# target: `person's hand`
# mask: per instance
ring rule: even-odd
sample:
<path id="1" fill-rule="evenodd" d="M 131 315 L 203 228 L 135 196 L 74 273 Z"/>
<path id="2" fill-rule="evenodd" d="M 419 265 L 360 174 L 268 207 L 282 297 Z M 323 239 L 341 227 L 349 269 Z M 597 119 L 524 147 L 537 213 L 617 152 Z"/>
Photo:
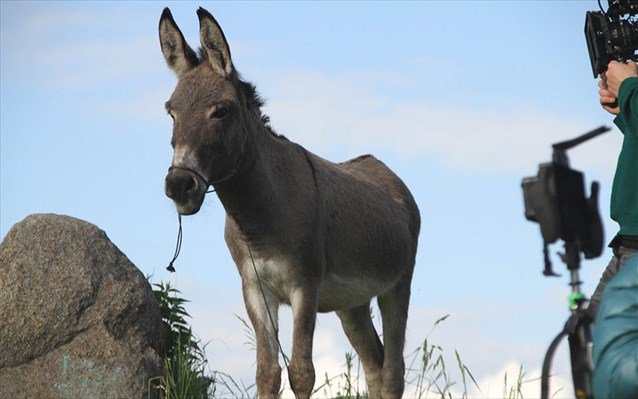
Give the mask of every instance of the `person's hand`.
<path id="1" fill-rule="evenodd" d="M 619 107 L 617 103 L 617 99 L 609 89 L 607 84 L 604 79 L 600 79 L 598 83 L 599 88 L 600 102 L 601 106 L 608 112 L 613 115 L 618 115 L 620 111 Z"/>
<path id="2" fill-rule="evenodd" d="M 608 64 L 606 72 L 600 75 L 605 82 L 609 91 L 617 98 L 620 85 L 626 78 L 633 77 L 638 77 L 638 65 L 634 62 L 630 61 L 626 63 L 621 63 L 616 61 L 612 61 Z"/>

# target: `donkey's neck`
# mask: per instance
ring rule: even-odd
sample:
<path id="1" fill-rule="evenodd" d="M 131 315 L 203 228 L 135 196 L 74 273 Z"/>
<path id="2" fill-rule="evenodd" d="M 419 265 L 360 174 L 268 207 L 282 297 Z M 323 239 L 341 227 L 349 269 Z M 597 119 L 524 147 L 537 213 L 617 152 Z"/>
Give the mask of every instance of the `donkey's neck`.
<path id="1" fill-rule="evenodd" d="M 251 133 L 242 157 L 242 165 L 238 170 L 237 175 L 216 187 L 216 191 L 229 217 L 237 223 L 244 234 L 249 237 L 259 237 L 277 228 L 280 221 L 281 212 L 284 200 L 282 187 L 285 183 L 286 177 L 285 169 L 295 167 L 287 163 L 286 147 L 295 145 L 287 140 L 275 137 L 264 126 L 260 126 L 258 130 Z"/>

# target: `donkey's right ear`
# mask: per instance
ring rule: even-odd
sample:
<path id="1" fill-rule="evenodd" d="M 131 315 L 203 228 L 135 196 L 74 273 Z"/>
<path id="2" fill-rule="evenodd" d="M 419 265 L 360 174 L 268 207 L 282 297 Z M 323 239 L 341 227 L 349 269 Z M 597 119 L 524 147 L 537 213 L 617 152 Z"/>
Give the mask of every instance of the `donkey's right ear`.
<path id="1" fill-rule="evenodd" d="M 162 52 L 169 67 L 174 71 L 178 78 L 185 74 L 189 70 L 195 67 L 199 62 L 196 54 L 186 42 L 182 33 L 175 22 L 169 8 L 165 8 L 160 19 L 159 26 L 159 35 Z"/>

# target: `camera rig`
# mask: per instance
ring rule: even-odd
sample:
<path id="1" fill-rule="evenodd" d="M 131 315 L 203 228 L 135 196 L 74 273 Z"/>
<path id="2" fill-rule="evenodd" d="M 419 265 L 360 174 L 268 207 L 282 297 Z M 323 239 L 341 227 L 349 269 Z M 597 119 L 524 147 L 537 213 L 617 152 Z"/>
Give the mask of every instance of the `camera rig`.
<path id="1" fill-rule="evenodd" d="M 613 60 L 621 62 L 632 60 L 636 60 L 635 52 L 638 47 L 638 23 L 635 18 L 638 13 L 638 0 L 608 0 L 608 8 L 607 13 L 603 10 L 599 0 L 600 11 L 590 11 L 586 13 L 585 34 L 594 78 L 604 72 L 609 62 Z"/>
<path id="2" fill-rule="evenodd" d="M 548 246 L 560 239 L 564 242 L 565 253 L 558 254 L 570 272 L 571 295 L 569 297 L 570 316 L 563 329 L 550 344 L 544 360 L 541 379 L 541 398 L 549 398 L 549 376 L 554 353 L 562 339 L 567 335 L 570 351 L 573 383 L 576 397 L 582 399 L 591 397 L 591 379 L 593 371 L 592 356 L 592 327 L 593 320 L 589 307 L 589 301 L 581 291 L 581 282 L 579 276 L 581 251 L 588 260 L 602 255 L 604 241 L 604 234 L 598 208 L 599 183 L 594 181 L 591 185 L 591 193 L 588 199 L 585 195 L 584 182 L 584 174 L 570 168 L 566 151 L 611 129 L 607 126 L 602 126 L 574 139 L 554 144 L 552 162 L 540 164 L 537 176 L 524 178 L 522 182 L 526 219 L 539 223 L 543 240 L 543 248 L 545 267 L 543 272 L 544 276 L 559 276 L 552 269 Z"/>
<path id="3" fill-rule="evenodd" d="M 587 259 L 597 258 L 602 253 L 604 242 L 604 234 L 598 208 L 598 200 L 599 186 L 598 182 L 592 182 L 590 197 L 586 199 L 584 185 L 584 173 L 571 169 L 566 151 L 609 130 L 609 127 L 602 126 L 579 137 L 552 145 L 553 151 L 552 161 L 540 164 L 537 176 L 524 178 L 522 182 L 526 219 L 539 223 L 544 243 L 545 276 L 559 276 L 553 271 L 548 251 L 548 245 L 560 239 L 571 246 L 575 246 L 577 255 L 582 251 Z M 569 257 L 567 264 L 569 270 L 577 270 L 580 264 Z M 573 256 L 570 252 L 567 256 Z"/>

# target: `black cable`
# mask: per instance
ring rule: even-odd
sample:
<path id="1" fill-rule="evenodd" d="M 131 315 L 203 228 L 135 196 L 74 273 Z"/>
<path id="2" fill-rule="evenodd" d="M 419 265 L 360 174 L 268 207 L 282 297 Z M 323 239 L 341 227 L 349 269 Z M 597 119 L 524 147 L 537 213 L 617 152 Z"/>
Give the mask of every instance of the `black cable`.
<path id="1" fill-rule="evenodd" d="M 603 9 L 601 2 L 601 0 L 598 0 L 598 3 L 600 11 L 602 12 L 605 17 L 607 17 L 607 14 Z"/>

